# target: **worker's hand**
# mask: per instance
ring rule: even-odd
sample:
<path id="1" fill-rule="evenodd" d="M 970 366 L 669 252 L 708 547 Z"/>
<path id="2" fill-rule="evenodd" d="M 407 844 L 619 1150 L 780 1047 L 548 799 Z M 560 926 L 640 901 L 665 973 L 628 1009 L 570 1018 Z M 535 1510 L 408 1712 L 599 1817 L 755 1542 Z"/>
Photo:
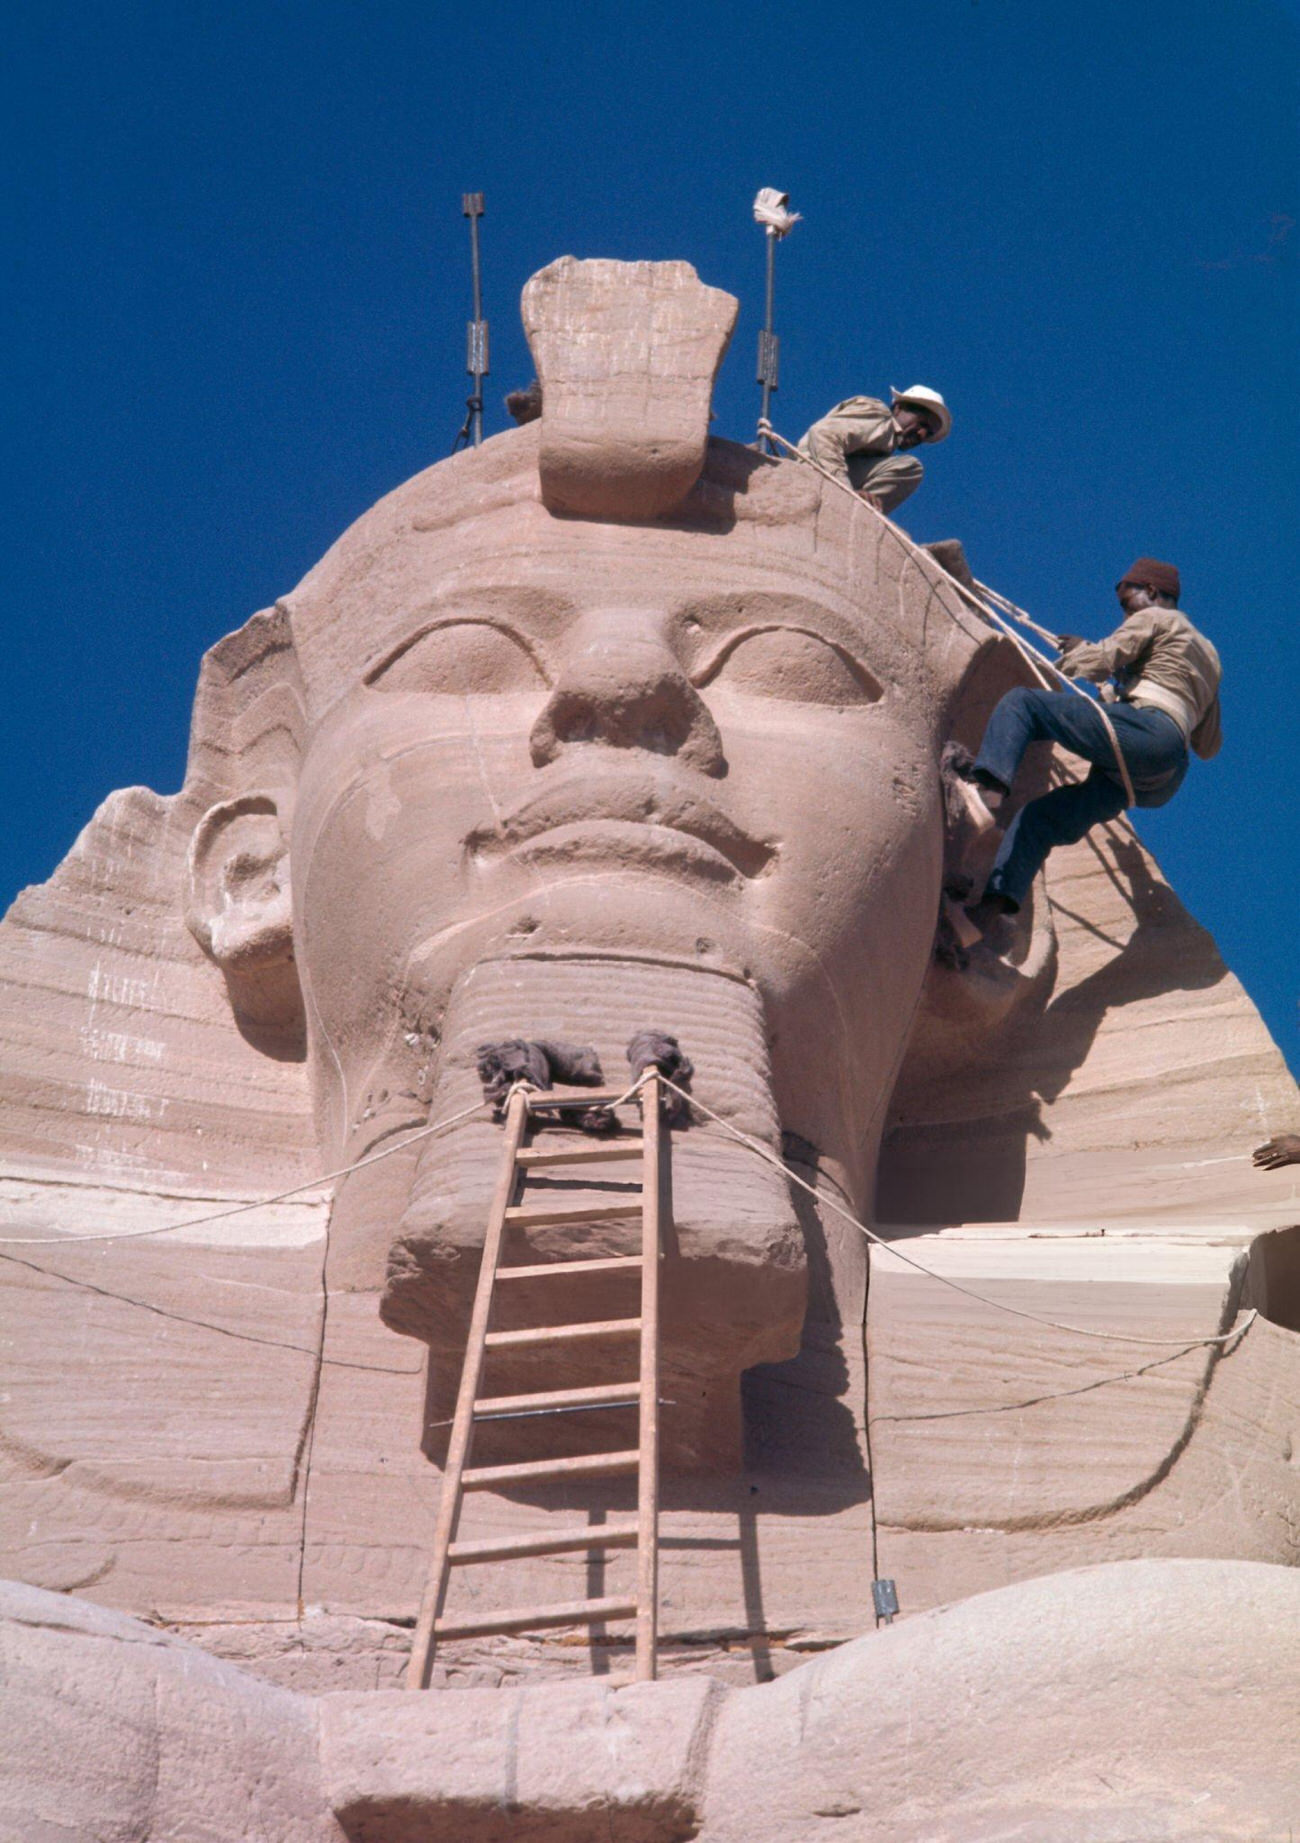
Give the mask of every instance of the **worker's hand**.
<path id="1" fill-rule="evenodd" d="M 883 514 L 883 504 L 880 497 L 863 489 L 858 489 L 858 495 L 865 503 L 876 511 Z"/>
<path id="2" fill-rule="evenodd" d="M 1300 1134 L 1281 1134 L 1254 1150 L 1253 1163 L 1261 1169 L 1276 1169 L 1287 1165 L 1300 1163 Z"/>
<path id="3" fill-rule="evenodd" d="M 1082 637 L 1070 634 L 1062 634 L 1057 637 L 1057 649 L 1063 656 L 1085 643 Z"/>

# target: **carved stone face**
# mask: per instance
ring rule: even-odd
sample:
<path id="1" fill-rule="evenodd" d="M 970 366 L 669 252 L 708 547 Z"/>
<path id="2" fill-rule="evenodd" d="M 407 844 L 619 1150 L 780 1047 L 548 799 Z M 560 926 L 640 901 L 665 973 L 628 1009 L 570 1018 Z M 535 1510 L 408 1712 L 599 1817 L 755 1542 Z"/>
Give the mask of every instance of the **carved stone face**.
<path id="1" fill-rule="evenodd" d="M 943 855 L 937 765 L 952 688 L 979 647 L 908 540 L 803 470 L 706 437 L 709 390 L 736 308 L 682 265 L 558 262 L 529 282 L 523 312 L 545 391 L 542 420 L 421 475 L 365 515 L 284 603 L 304 719 L 293 801 L 277 802 L 292 879 L 261 849 L 259 875 L 293 894 L 293 955 L 302 986 L 321 1135 L 333 1151 L 352 1150 L 395 1093 L 409 1093 L 410 1044 L 433 1044 L 457 981 L 482 962 L 595 955 L 725 975 L 759 996 L 781 1123 L 839 1161 L 855 1183 L 864 1176 L 929 960 Z M 249 871 L 230 868 L 209 827 L 193 860 L 193 888 L 237 905 Z M 196 912 L 190 923 L 209 951 L 238 928 Z"/>
<path id="2" fill-rule="evenodd" d="M 311 735 L 302 768 L 292 840 L 297 946 L 319 1071 L 336 1092 L 329 1119 L 336 1142 L 351 1127 L 397 1032 L 440 1013 L 457 975 L 479 960 L 525 950 L 620 951 L 736 972 L 760 987 L 770 1014 L 777 1055 L 819 1094 L 862 1097 L 847 1109 L 859 1128 L 892 1068 L 928 958 L 941 855 L 930 716 L 897 663 L 898 635 L 871 628 L 834 574 L 764 553 L 741 524 L 724 534 L 561 521 L 529 501 L 505 510 L 467 544 L 444 540 L 440 562 L 394 572 L 383 563 L 348 591 L 372 610 L 335 702 Z"/>
<path id="3" fill-rule="evenodd" d="M 225 970 L 239 1008 L 292 892 L 292 963 L 303 1001 L 320 1138 L 330 1165 L 354 1161 L 387 1134 L 429 1117 L 455 1126 L 345 1180 L 332 1215 L 332 1270 L 339 1285 L 375 1287 L 383 1260 L 382 1317 L 431 1346 L 429 1428 L 447 1420 L 434 1399 L 459 1362 L 500 1137 L 476 1112 L 475 1046 L 513 1035 L 590 1042 L 614 1079 L 630 1034 L 648 1025 L 673 1030 L 696 1065 L 698 1099 L 777 1152 L 783 1131 L 813 1145 L 861 1207 L 869 1207 L 879 1134 L 930 961 L 944 854 L 938 764 L 955 686 L 981 645 L 947 599 L 942 573 L 897 531 L 804 470 L 707 437 L 707 395 L 735 308 L 681 265 L 559 264 L 530 282 L 523 308 L 544 389 L 542 419 L 418 476 L 364 515 L 278 609 L 265 688 L 251 678 L 232 694 L 225 735 L 269 738 L 278 726 L 301 746 L 279 797 L 244 783 L 200 827 L 191 864 L 191 926 Z M 807 1243 L 783 1176 L 710 1129 L 677 1148 L 662 1353 L 674 1410 L 665 1438 L 681 1466 L 730 1469 L 740 1457 L 739 1376 L 753 1364 L 795 1356 L 809 1300 Z M 607 1233 L 601 1193 L 579 1203 L 566 1177 L 569 1223 L 533 1223 L 536 1260 L 562 1260 Z M 861 1323 L 862 1243 L 852 1239 L 842 1269 L 844 1301 L 817 1309 Z M 225 940 L 245 943 L 238 963 L 219 958 Z M 293 867 L 278 862 L 272 815 Z"/>

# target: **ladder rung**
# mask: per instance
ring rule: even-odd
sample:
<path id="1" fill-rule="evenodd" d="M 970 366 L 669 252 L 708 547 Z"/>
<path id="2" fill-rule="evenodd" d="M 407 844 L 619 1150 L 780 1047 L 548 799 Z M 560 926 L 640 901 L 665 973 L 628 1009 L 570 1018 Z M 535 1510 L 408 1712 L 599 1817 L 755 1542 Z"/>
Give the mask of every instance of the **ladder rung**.
<path id="1" fill-rule="evenodd" d="M 546 1343 L 635 1334 L 641 1331 L 642 1321 L 638 1316 L 604 1321 L 582 1321 L 565 1324 L 503 1331 L 486 1334 L 485 1344 L 488 1349 L 519 1347 Z"/>
<path id="2" fill-rule="evenodd" d="M 567 1260 L 515 1267 L 499 1267 L 495 1277 L 498 1282 L 509 1280 L 530 1279 L 545 1277 L 606 1273 L 639 1267 L 642 1263 L 641 1255 L 630 1255 L 580 1260 Z"/>
<path id="3" fill-rule="evenodd" d="M 449 1561 L 456 1566 L 600 1548 L 619 1548 L 634 1547 L 639 1539 L 637 1524 L 616 1524 L 575 1526 L 552 1531 L 474 1542 L 456 1542 L 449 1548 Z"/>
<path id="4" fill-rule="evenodd" d="M 467 1469 L 461 1475 L 461 1490 L 488 1489 L 551 1479 L 622 1474 L 638 1471 L 640 1462 L 639 1448 L 601 1453 Z"/>
<path id="5" fill-rule="evenodd" d="M 440 1619 L 435 1623 L 434 1632 L 438 1638 L 455 1638 L 507 1633 L 575 1624 L 592 1624 L 604 1621 L 636 1617 L 637 1600 L 622 1598 L 605 1598 L 586 1601 L 509 1609 L 469 1619 Z"/>
<path id="6" fill-rule="evenodd" d="M 604 1143 L 590 1143 L 579 1146 L 561 1147 L 538 1146 L 520 1149 L 515 1161 L 520 1167 L 533 1168 L 557 1165 L 579 1164 L 583 1165 L 640 1158 L 643 1153 L 643 1140 L 639 1137 Z"/>
<path id="7" fill-rule="evenodd" d="M 589 1088 L 559 1087 L 551 1090 L 527 1092 L 527 1102 L 530 1113 L 543 1109 L 576 1106 L 607 1106 L 622 1100 L 628 1096 L 627 1088 Z"/>
<path id="8" fill-rule="evenodd" d="M 643 1204 L 639 1195 L 619 1202 L 582 1204 L 549 1209 L 526 1205 L 514 1206 L 505 1210 L 505 1222 L 512 1226 L 536 1226 L 582 1224 L 598 1221 L 640 1217 Z"/>
<path id="9" fill-rule="evenodd" d="M 636 1403 L 639 1399 L 641 1386 L 639 1380 L 627 1382 L 504 1396 L 479 1398 L 474 1404 L 475 1420 L 537 1410 Z"/>

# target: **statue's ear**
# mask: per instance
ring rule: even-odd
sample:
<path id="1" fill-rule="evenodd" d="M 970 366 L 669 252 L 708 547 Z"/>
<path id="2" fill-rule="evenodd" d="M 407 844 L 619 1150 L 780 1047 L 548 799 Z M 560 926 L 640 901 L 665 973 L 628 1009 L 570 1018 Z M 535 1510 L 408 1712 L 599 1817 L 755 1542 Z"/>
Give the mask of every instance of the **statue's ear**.
<path id="1" fill-rule="evenodd" d="M 294 958 L 289 851 L 281 805 L 274 794 L 256 790 L 210 807 L 196 827 L 189 851 L 185 919 L 194 938 L 224 974 L 237 1021 L 249 1036 L 301 1037 L 304 1025 L 303 1003 Z"/>

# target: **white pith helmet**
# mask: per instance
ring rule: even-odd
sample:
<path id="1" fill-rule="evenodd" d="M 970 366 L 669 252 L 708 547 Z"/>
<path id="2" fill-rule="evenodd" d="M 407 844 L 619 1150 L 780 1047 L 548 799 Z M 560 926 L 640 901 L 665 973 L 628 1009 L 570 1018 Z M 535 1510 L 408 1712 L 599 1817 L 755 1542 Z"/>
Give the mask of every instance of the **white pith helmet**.
<path id="1" fill-rule="evenodd" d="M 941 394 L 932 388 L 919 384 L 902 391 L 891 386 L 891 397 L 894 405 L 910 406 L 921 410 L 937 419 L 939 425 L 938 431 L 932 439 L 936 442 L 946 439 L 952 428 L 952 416 Z"/>

